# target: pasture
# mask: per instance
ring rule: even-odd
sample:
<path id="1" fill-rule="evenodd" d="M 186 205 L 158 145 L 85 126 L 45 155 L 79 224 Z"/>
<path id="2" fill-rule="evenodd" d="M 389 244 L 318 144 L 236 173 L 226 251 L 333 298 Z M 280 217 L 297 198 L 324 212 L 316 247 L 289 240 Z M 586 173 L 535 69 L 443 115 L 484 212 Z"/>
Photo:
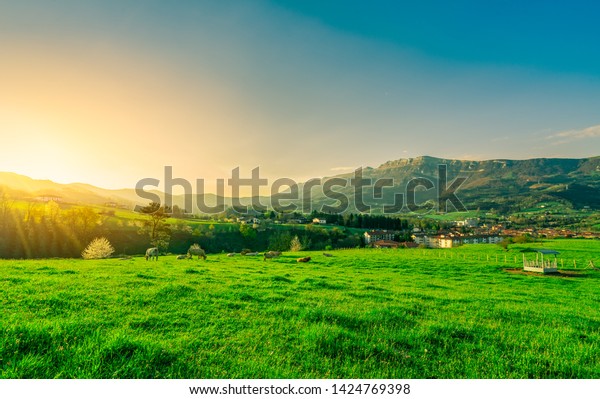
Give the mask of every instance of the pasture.
<path id="1" fill-rule="evenodd" d="M 207 260 L 175 260 L 175 256 L 160 257 L 157 263 L 138 258 L 87 261 L 75 259 L 0 261 L 0 378 L 600 378 L 600 271 L 581 269 L 587 258 L 599 263 L 600 241 L 565 240 L 511 247 L 508 253 L 495 245 L 474 245 L 448 250 L 388 250 L 366 249 L 331 251 L 333 257 L 324 257 L 321 252 L 284 253 L 281 257 L 264 261 L 262 257 L 209 255 Z M 564 259 L 579 259 L 579 269 L 570 268 L 571 277 L 529 275 L 508 272 L 523 246 L 541 246 L 560 250 Z M 312 256 L 310 263 L 296 263 L 299 256 Z"/>

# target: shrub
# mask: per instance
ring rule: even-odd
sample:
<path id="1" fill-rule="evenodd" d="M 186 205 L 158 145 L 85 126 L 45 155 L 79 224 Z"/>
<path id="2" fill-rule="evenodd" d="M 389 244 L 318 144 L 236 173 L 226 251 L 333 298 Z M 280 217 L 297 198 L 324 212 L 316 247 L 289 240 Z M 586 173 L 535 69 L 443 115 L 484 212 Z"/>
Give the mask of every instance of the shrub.
<path id="1" fill-rule="evenodd" d="M 90 244 L 86 247 L 82 253 L 82 257 L 85 259 L 101 259 L 110 257 L 114 253 L 114 249 L 108 240 L 104 237 L 99 237 L 101 238 L 96 238 L 90 242 Z"/>
<path id="2" fill-rule="evenodd" d="M 512 238 L 508 237 L 509 238 L 505 238 L 496 245 L 498 245 L 504 249 L 506 251 L 508 251 L 508 246 L 513 243 L 513 242 Z"/>
<path id="3" fill-rule="evenodd" d="M 513 242 L 518 244 L 529 243 L 534 242 L 535 240 L 532 236 L 526 233 L 522 235 L 514 237 L 512 239 Z"/>
<path id="4" fill-rule="evenodd" d="M 302 250 L 303 248 L 303 246 L 298 236 L 294 236 L 290 244 L 290 251 L 293 252 L 297 252 Z"/>

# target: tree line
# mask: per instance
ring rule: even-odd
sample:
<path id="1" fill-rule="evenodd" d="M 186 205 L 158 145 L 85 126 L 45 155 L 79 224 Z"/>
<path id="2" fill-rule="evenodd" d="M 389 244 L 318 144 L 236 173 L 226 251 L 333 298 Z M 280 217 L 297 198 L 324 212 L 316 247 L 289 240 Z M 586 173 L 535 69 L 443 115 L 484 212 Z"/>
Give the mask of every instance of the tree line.
<path id="1" fill-rule="evenodd" d="M 117 218 L 108 212 L 102 213 L 92 207 L 64 205 L 51 201 L 46 203 L 35 202 L 16 203 L 0 193 L 0 258 L 77 258 L 94 238 L 106 237 L 115 249 L 114 256 L 141 254 L 150 246 L 158 246 L 163 253 L 185 253 L 192 244 L 197 243 L 209 253 L 228 252 L 239 252 L 244 249 L 255 251 L 273 250 L 278 251 L 288 251 L 293 241 L 303 249 L 310 250 L 357 247 L 364 244 L 362 236 L 349 230 L 344 226 L 326 228 L 310 225 L 257 227 L 250 224 L 240 223 L 221 224 L 217 230 L 213 225 L 197 224 L 188 221 L 169 219 L 169 212 L 158 204 L 151 204 L 143 208 L 139 218 L 130 220 Z M 346 219 L 354 224 L 355 217 Z M 362 222 L 369 219 L 361 217 Z"/>
<path id="2" fill-rule="evenodd" d="M 24 207 L 16 207 L 12 201 L 5 197 L 0 199 L 0 258 L 34 258 L 57 257 L 79 257 L 83 249 L 93 237 L 107 233 L 106 228 L 103 224 L 102 215 L 87 207 L 76 207 L 68 209 L 61 209 L 57 203 L 51 201 L 45 204 L 30 202 Z"/>

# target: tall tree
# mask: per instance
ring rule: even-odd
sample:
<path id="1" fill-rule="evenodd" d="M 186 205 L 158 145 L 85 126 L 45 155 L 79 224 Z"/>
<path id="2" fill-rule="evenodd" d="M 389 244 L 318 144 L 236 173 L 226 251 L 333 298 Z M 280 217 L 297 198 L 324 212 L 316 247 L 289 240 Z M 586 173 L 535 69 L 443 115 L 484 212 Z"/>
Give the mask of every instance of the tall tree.
<path id="1" fill-rule="evenodd" d="M 171 230 L 169 226 L 166 222 L 170 213 L 170 209 L 166 209 L 158 203 L 153 202 L 141 209 L 141 213 L 147 215 L 147 219 L 139 233 L 148 235 L 150 240 L 150 245 L 157 247 L 164 251 L 168 248 L 171 235 Z"/>
<path id="2" fill-rule="evenodd" d="M 0 189 L 0 228 L 5 226 L 9 222 L 9 218 L 12 213 L 14 202 L 8 195 L 4 190 Z"/>

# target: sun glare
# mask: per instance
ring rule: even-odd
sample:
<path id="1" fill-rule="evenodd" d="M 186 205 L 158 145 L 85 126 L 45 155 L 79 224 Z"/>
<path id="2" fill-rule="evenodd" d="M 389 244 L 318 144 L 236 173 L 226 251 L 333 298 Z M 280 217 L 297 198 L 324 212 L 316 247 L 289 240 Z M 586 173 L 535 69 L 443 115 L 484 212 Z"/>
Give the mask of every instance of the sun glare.
<path id="1" fill-rule="evenodd" d="M 41 122 L 34 117 L 19 117 L 14 114 L 10 115 L 6 113 L 0 114 L 0 130 L 2 134 L 5 148 L 10 148 L 10 152 L 5 150 L 0 161 L 0 169 L 25 174 L 31 177 L 43 179 L 51 179 L 57 181 L 70 181 L 77 173 L 76 166 L 77 152 L 71 150 L 68 138 L 61 134 L 54 128 Z"/>

